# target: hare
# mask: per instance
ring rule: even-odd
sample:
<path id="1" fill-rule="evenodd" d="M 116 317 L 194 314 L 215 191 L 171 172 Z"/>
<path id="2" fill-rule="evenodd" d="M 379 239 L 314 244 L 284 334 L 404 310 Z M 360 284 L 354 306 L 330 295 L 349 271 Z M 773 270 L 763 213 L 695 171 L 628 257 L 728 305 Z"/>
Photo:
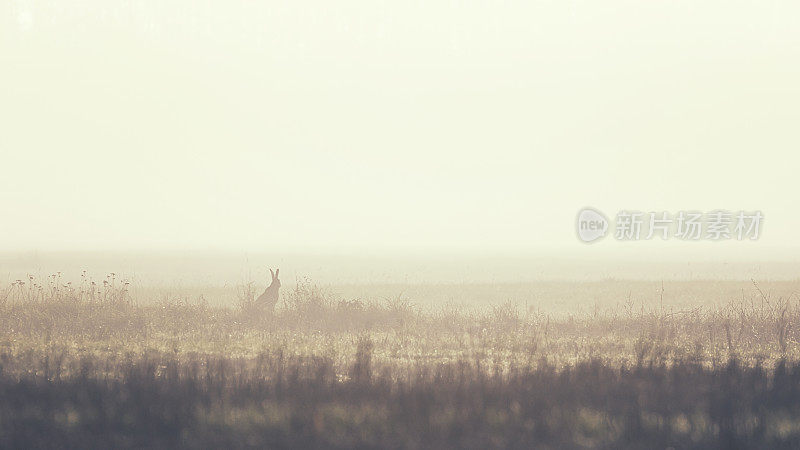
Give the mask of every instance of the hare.
<path id="1" fill-rule="evenodd" d="M 269 268 L 272 279 L 271 283 L 261 295 L 256 299 L 255 304 L 259 309 L 265 310 L 271 313 L 273 312 L 279 297 L 279 289 L 281 284 L 278 278 L 279 272 L 278 268 L 274 272 Z"/>

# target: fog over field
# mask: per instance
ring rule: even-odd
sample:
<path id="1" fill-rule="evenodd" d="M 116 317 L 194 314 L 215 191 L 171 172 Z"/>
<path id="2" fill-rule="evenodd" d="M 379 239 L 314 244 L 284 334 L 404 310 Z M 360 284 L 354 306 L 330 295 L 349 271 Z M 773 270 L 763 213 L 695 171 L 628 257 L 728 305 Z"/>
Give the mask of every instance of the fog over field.
<path id="1" fill-rule="evenodd" d="M 188 250 L 184 251 L 28 252 L 0 253 L 0 277 L 10 281 L 30 274 L 42 276 L 61 271 L 66 277 L 76 278 L 84 270 L 97 276 L 115 272 L 121 276 L 147 285 L 192 284 L 218 285 L 250 277 L 261 282 L 267 275 L 267 267 L 279 265 L 288 281 L 305 276 L 324 284 L 443 283 L 512 283 L 546 281 L 597 281 L 610 279 L 653 280 L 787 280 L 798 278 L 800 263 L 796 258 L 762 261 L 756 260 L 697 257 L 683 261 L 675 258 L 654 258 L 598 257 L 588 254 L 581 258 L 560 252 L 546 252 L 542 254 L 478 254 L 466 252 L 433 250 L 425 252 L 399 253 L 382 252 L 309 254 L 278 252 L 271 253 Z"/>
<path id="2" fill-rule="evenodd" d="M 754 283 L 778 297 L 796 297 L 800 291 L 800 264 L 790 259 L 768 262 L 746 261 L 722 262 L 698 259 L 689 262 L 640 260 L 621 257 L 570 259 L 562 253 L 550 256 L 492 255 L 457 252 L 432 255 L 425 253 L 304 255 L 295 253 L 239 254 L 232 252 L 164 251 L 160 252 L 49 252 L 6 253 L 0 257 L 0 274 L 7 284 L 19 279 L 26 280 L 31 275 L 40 280 L 59 272 L 62 282 L 79 283 L 83 274 L 99 283 L 113 272 L 117 279 L 131 282 L 130 295 L 137 303 L 148 304 L 165 298 L 202 299 L 213 306 L 235 307 L 237 303 L 237 287 L 249 283 L 262 290 L 269 282 L 268 266 L 281 266 L 284 291 L 305 283 L 315 284 L 336 300 L 383 300 L 401 297 L 428 312 L 447 306 L 483 310 L 511 301 L 525 311 L 530 309 L 555 315 L 615 309 L 630 301 L 649 306 L 657 304 L 678 310 L 700 306 L 713 307 L 758 296 Z"/>

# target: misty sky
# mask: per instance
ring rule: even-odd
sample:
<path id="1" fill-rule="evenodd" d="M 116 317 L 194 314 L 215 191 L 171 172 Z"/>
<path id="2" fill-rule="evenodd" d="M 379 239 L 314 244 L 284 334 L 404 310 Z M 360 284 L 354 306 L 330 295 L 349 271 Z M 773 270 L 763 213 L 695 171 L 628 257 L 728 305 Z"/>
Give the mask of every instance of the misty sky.
<path id="1" fill-rule="evenodd" d="M 759 243 L 723 243 L 730 253 L 800 245 L 800 210 L 797 205 L 800 129 L 800 4 L 787 1 L 681 1 L 387 2 L 365 1 L 317 2 L 188 1 L 134 2 L 91 0 L 75 3 L 10 0 L 0 4 L 0 250 L 211 248 L 215 249 L 439 247 L 461 249 L 589 248 L 575 239 L 574 220 L 579 208 L 590 205 L 612 214 L 619 210 L 762 210 L 767 221 Z M 641 248 L 683 248 L 681 242 L 635 242 Z M 592 248 L 622 248 L 626 245 L 608 239 Z"/>

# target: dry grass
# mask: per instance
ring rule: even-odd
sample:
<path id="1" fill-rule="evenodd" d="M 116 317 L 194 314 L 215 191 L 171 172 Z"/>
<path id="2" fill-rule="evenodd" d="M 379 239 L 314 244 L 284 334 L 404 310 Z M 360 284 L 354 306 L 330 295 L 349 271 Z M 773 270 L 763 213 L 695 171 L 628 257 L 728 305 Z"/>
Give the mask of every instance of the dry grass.
<path id="1" fill-rule="evenodd" d="M 127 284 L 111 276 L 101 286 L 85 281 L 74 287 L 55 276 L 42 284 L 33 279 L 18 281 L 0 291 L 0 422 L 0 445 L 15 447 L 46 446 L 204 446 L 209 443 L 232 446 L 417 447 L 622 447 L 792 446 L 799 443 L 798 410 L 800 371 L 800 305 L 795 297 L 773 297 L 754 282 L 752 295 L 719 307 L 698 307 L 678 310 L 624 300 L 619 308 L 555 316 L 508 301 L 479 311 L 445 307 L 427 312 L 403 296 L 374 301 L 342 300 L 307 281 L 285 290 L 275 315 L 258 317 L 247 313 L 246 300 L 252 297 L 252 287 L 240 286 L 240 308 L 211 307 L 203 298 L 168 297 L 146 302 L 131 297 Z"/>

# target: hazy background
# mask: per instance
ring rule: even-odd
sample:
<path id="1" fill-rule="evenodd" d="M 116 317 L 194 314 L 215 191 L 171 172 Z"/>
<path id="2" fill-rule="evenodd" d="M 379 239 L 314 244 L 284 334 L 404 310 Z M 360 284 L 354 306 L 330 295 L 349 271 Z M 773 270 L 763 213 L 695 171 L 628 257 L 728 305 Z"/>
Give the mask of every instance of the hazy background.
<path id="1" fill-rule="evenodd" d="M 0 2 L 0 275 L 68 269 L 115 270 L 152 278 L 222 280 L 252 272 L 260 280 L 267 266 L 281 266 L 287 278 L 304 273 L 322 280 L 383 281 L 498 281 L 564 278 L 795 278 L 798 270 L 800 210 L 796 205 L 800 110 L 800 3 L 787 1 L 532 1 L 311 2 L 86 0 L 78 2 L 12 0 Z M 576 240 L 573 221 L 579 208 L 590 205 L 612 216 L 619 210 L 761 210 L 766 219 L 758 242 L 682 243 L 676 240 L 621 243 L 609 238 L 590 246 Z"/>

